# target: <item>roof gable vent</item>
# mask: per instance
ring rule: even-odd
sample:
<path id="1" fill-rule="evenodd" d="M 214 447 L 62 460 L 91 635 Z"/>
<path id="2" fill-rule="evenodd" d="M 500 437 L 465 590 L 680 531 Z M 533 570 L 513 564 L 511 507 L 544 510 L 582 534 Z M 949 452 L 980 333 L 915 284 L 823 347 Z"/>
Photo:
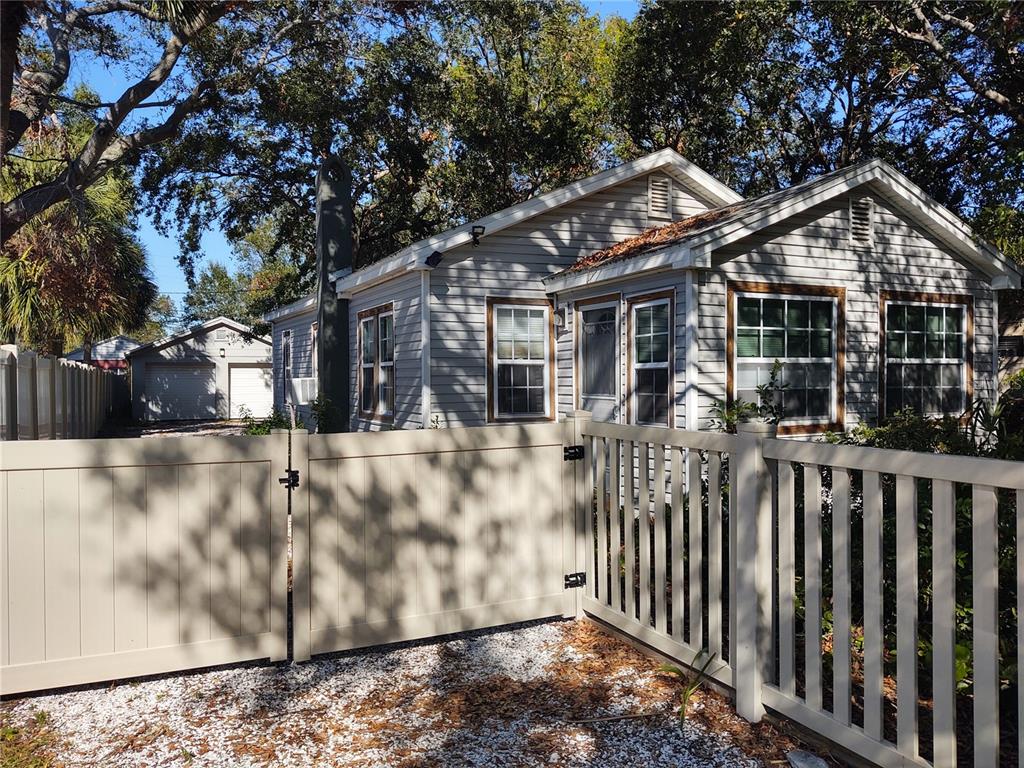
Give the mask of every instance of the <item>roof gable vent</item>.
<path id="1" fill-rule="evenodd" d="M 850 198 L 850 239 L 853 244 L 868 246 L 872 244 L 873 240 L 874 207 L 872 198 L 868 197 Z"/>
<path id="2" fill-rule="evenodd" d="M 648 178 L 648 218 L 653 219 L 672 220 L 672 207 L 673 187 L 671 178 L 661 174 L 650 174 Z"/>

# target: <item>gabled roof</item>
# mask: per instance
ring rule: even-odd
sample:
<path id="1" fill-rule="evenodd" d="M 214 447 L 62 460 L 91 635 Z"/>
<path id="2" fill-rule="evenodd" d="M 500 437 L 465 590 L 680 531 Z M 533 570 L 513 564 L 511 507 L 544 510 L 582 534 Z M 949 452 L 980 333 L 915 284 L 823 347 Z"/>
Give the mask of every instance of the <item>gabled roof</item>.
<path id="1" fill-rule="evenodd" d="M 710 266 L 711 252 L 867 183 L 888 202 L 990 278 L 994 288 L 1020 287 L 1020 275 L 1017 268 L 996 249 L 974 235 L 966 223 L 931 198 L 902 174 L 881 160 L 870 160 L 773 193 L 718 208 L 648 231 L 610 247 L 581 257 L 570 267 L 545 279 L 548 292 L 597 283 L 648 270 Z"/>
<path id="2" fill-rule="evenodd" d="M 265 338 L 252 335 L 250 327 L 242 323 L 223 316 L 219 316 L 210 320 L 181 332 L 147 344 L 140 346 L 128 353 L 127 357 L 132 357 L 142 352 L 161 349 L 200 334 L 222 327 L 227 327 L 254 340 L 270 345 L 270 341 Z"/>
<path id="3" fill-rule="evenodd" d="M 725 205 L 743 200 L 741 196 L 671 149 L 663 149 L 599 173 L 410 245 L 391 256 L 349 274 L 342 271 L 331 275 L 339 294 L 380 282 L 407 271 L 428 268 L 427 259 L 434 253 L 442 253 L 473 241 L 472 226 L 485 226 L 484 238 L 551 210 L 635 178 L 657 171 L 664 171 L 714 205 Z"/>
<path id="4" fill-rule="evenodd" d="M 140 341 L 125 335 L 116 335 L 93 343 L 91 356 L 93 360 L 119 360 L 123 358 L 131 351 L 141 345 Z M 84 347 L 79 347 L 67 354 L 64 358 L 72 360 L 80 360 L 84 358 Z"/>
<path id="5" fill-rule="evenodd" d="M 317 310 L 317 295 L 313 293 L 266 313 L 261 317 L 267 323 L 277 322 L 291 316 L 302 314 L 306 312 Z"/>

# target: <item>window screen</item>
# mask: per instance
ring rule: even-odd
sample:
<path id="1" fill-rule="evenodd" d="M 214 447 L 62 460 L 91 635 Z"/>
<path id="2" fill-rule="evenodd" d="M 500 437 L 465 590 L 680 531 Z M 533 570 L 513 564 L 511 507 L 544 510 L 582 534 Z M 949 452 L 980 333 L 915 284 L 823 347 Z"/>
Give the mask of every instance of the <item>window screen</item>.
<path id="1" fill-rule="evenodd" d="M 616 351 L 617 343 L 616 310 L 611 307 L 586 310 L 581 313 L 581 343 L 582 395 L 599 395 L 614 396 L 617 390 L 615 383 L 616 369 Z"/>

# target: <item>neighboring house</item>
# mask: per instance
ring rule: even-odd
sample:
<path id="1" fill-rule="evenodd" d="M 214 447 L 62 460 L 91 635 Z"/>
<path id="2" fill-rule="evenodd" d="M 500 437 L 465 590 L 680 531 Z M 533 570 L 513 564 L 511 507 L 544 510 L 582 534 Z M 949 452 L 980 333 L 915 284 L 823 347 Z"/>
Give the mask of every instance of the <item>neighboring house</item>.
<path id="1" fill-rule="evenodd" d="M 353 273 L 335 275 L 338 296 L 349 299 L 353 393 L 350 405 L 353 430 L 477 425 L 551 419 L 583 407 L 602 420 L 708 429 L 716 401 L 754 400 L 775 359 L 784 363 L 786 413 L 781 433 L 816 433 L 876 419 L 905 405 L 927 413 L 961 413 L 974 397 L 992 398 L 996 389 L 998 289 L 1020 286 L 1020 275 L 1000 253 L 974 237 L 966 225 L 886 164 L 873 160 L 761 198 L 744 199 L 671 150 L 663 150 L 428 239 Z M 316 305 L 310 297 L 272 314 L 276 380 L 313 375 L 309 354 Z"/>
<path id="2" fill-rule="evenodd" d="M 135 419 L 151 421 L 240 418 L 247 412 L 260 417 L 269 415 L 272 405 L 272 374 L 270 340 L 252 335 L 248 326 L 224 317 L 219 317 L 181 333 L 139 347 L 129 354 L 132 394 L 132 414 Z"/>
<path id="3" fill-rule="evenodd" d="M 94 343 L 91 352 L 91 364 L 97 367 L 105 369 L 126 369 L 128 365 L 126 358 L 128 353 L 141 346 L 141 342 L 124 335 L 118 335 L 113 337 Z M 80 347 L 67 354 L 66 359 L 77 361 L 84 361 L 84 349 Z"/>

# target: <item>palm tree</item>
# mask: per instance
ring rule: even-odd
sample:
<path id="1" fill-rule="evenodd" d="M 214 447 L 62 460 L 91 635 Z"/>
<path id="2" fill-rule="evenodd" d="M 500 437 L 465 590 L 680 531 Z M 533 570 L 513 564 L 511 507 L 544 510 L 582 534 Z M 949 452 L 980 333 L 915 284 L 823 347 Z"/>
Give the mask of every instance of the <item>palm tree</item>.
<path id="1" fill-rule="evenodd" d="M 0 251 L 0 335 L 52 354 L 61 354 L 69 343 L 84 342 L 87 352 L 91 341 L 142 325 L 147 309 L 156 296 L 156 288 L 147 271 L 145 253 L 133 230 L 136 191 L 128 174 L 115 171 L 70 200 L 54 206 L 22 228 Z M 52 174 L 74 150 L 77 136 L 92 128 L 83 122 L 76 126 L 40 125 L 20 158 L 9 157 L 0 177 L 0 187 L 5 198 Z"/>

